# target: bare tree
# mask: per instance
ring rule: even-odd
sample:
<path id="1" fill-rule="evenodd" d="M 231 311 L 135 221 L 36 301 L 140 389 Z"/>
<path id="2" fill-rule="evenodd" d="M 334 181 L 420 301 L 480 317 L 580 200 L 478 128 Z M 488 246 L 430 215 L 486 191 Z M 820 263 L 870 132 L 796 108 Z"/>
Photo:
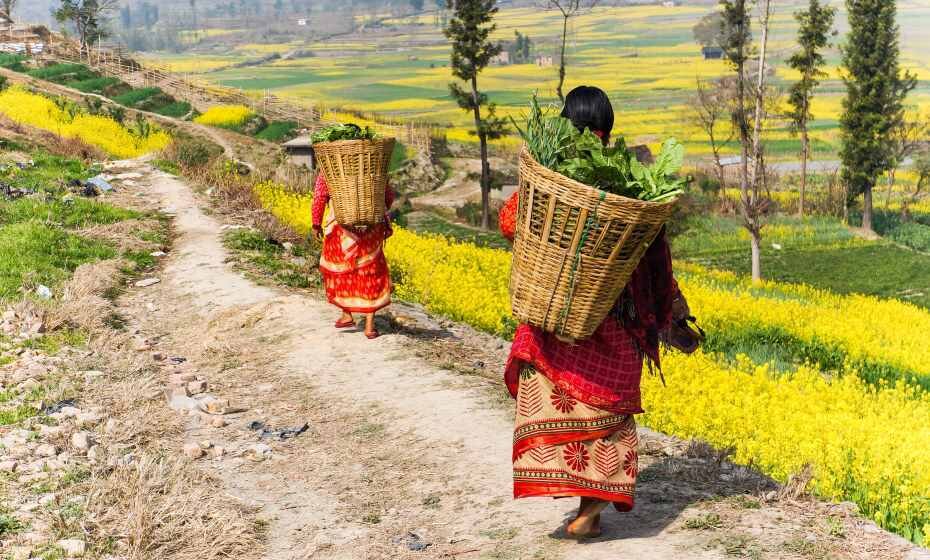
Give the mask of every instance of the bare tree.
<path id="1" fill-rule="evenodd" d="M 721 188 L 725 188 L 725 176 L 721 160 L 721 154 L 722 144 L 731 141 L 734 136 L 734 128 L 729 126 L 730 116 L 728 94 L 726 86 L 722 80 L 710 84 L 701 78 L 697 78 L 696 91 L 692 99 L 692 104 L 694 109 L 693 118 L 694 122 L 708 138 L 714 160 L 715 173 Z"/>
<path id="2" fill-rule="evenodd" d="M 891 132 L 891 157 L 887 174 L 887 188 L 885 206 L 888 207 L 893 193 L 896 171 L 905 160 L 917 153 L 924 144 L 930 131 L 930 123 L 922 119 L 916 107 L 907 110 L 900 120 L 896 123 Z"/>
<path id="3" fill-rule="evenodd" d="M 769 22 L 771 11 L 771 0 L 763 0 L 760 20 L 761 32 L 756 85 L 754 93 L 755 104 L 752 140 L 752 155 L 753 163 L 749 182 L 741 184 L 741 202 L 744 224 L 751 236 L 752 260 L 752 281 L 761 281 L 761 243 L 762 215 L 767 204 L 760 196 L 760 186 L 764 181 L 765 174 L 764 161 L 764 148 L 762 140 L 763 123 L 766 118 L 766 83 L 766 60 Z"/>
<path id="4" fill-rule="evenodd" d="M 598 4 L 599 0 L 548 0 L 548 7 L 557 9 L 563 18 L 563 24 L 561 38 L 559 69 L 559 82 L 556 90 L 560 101 L 564 103 L 565 96 L 563 90 L 566 73 L 566 49 L 569 19 L 591 10 Z"/>

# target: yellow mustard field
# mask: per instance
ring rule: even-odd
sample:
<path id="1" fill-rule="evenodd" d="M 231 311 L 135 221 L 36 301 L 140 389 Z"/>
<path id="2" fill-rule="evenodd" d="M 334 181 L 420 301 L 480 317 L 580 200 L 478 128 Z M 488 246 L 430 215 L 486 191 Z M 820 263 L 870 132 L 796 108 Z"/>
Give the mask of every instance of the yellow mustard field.
<path id="1" fill-rule="evenodd" d="M 701 352 L 688 356 L 668 352 L 663 358 L 667 389 L 651 376 L 644 381 L 648 425 L 679 437 L 704 439 L 719 447 L 734 447 L 736 462 L 753 465 L 781 482 L 810 464 L 813 470 L 813 488 L 824 497 L 854 501 L 879 524 L 921 544 L 930 529 L 930 470 L 923 467 L 930 463 L 930 394 L 907 381 L 908 374 L 930 376 L 930 348 L 922 334 L 930 330 L 930 313 L 911 304 L 865 296 L 844 296 L 804 286 L 773 283 L 755 285 L 731 273 L 710 270 L 700 266 L 676 263 L 676 274 L 692 308 L 713 338 L 736 336 L 762 328 L 784 333 L 812 356 L 824 355 L 836 368 L 824 371 L 814 361 L 778 373 L 743 356 L 730 357 Z M 432 312 L 507 337 L 516 325 L 510 315 L 508 286 L 511 255 L 505 251 L 458 243 L 436 235 L 418 235 L 398 227 L 386 247 L 398 298 L 418 302 Z M 274 214 L 303 233 L 309 228 L 310 196 L 288 194 L 281 185 L 264 184 L 256 190 L 261 201 Z"/>
<path id="2" fill-rule="evenodd" d="M 206 112 L 194 119 L 196 123 L 225 128 L 234 128 L 243 124 L 255 115 L 251 108 L 242 105 L 218 105 L 208 109 Z"/>
<path id="3" fill-rule="evenodd" d="M 134 158 L 163 149 L 170 143 L 170 136 L 165 132 L 157 129 L 146 133 L 134 131 L 106 116 L 88 114 L 73 105 L 59 106 L 52 100 L 44 96 L 30 92 L 20 86 L 14 86 L 0 93 L 0 112 L 15 122 L 45 130 L 66 138 L 77 138 L 101 149 L 111 156 L 119 158 Z"/>

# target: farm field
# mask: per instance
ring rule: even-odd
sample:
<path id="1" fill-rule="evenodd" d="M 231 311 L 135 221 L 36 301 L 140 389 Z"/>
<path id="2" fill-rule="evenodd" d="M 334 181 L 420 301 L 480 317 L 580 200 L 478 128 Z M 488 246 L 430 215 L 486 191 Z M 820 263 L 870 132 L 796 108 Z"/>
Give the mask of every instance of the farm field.
<path id="1" fill-rule="evenodd" d="M 869 278 L 892 278 L 899 287 L 917 281 L 916 292 L 926 294 L 930 258 L 903 249 L 896 252 L 885 243 L 856 239 L 834 221 L 816 219 L 804 222 L 785 220 L 772 226 L 769 241 L 781 244 L 790 258 L 776 257 L 766 262 L 773 275 L 812 285 L 770 281 L 754 287 L 741 275 L 679 260 L 676 277 L 709 335 L 704 350 L 692 356 L 666 354 L 663 369 L 670 385 L 664 389 L 655 377 L 646 377 L 647 425 L 681 437 L 701 437 L 720 447 L 734 447 L 738 461 L 756 466 L 781 481 L 813 464 L 815 491 L 829 498 L 852 500 L 877 523 L 921 544 L 930 532 L 930 512 L 923 497 L 930 491 L 930 479 L 922 466 L 930 457 L 927 416 L 930 412 L 930 350 L 919 333 L 930 327 L 927 297 L 911 298 Z M 429 311 L 505 337 L 513 334 L 508 291 L 510 252 L 398 229 L 386 247 L 398 298 L 423 304 Z M 732 256 L 741 237 L 733 224 L 723 222 L 677 242 L 683 256 L 696 260 L 718 257 L 712 264 L 736 269 L 747 258 Z M 290 194 L 282 185 L 264 184 L 259 191 L 264 206 L 301 233 L 309 230 L 309 196 Z M 865 291 L 900 296 L 900 300 L 853 293 Z M 811 264 L 844 262 L 842 269 Z M 855 271 L 869 266 L 869 277 Z"/>
<path id="2" fill-rule="evenodd" d="M 280 95 L 325 106 L 373 113 L 386 118 L 426 121 L 449 127 L 449 139 L 468 141 L 468 118 L 448 96 L 448 46 L 434 15 L 386 21 L 388 27 L 300 47 L 315 53 L 312 57 L 277 61 L 254 67 L 214 71 L 225 58 L 253 59 L 274 50 L 274 45 L 243 45 L 219 58 L 191 54 L 186 56 L 150 54 L 150 58 L 185 72 L 198 71 L 203 79 L 248 90 L 270 90 Z M 706 6 L 644 7 L 602 7 L 573 21 L 568 52 L 569 61 L 567 88 L 584 83 L 599 85 L 609 92 L 618 114 L 616 130 L 637 141 L 650 143 L 669 135 L 685 140 L 691 157 L 707 155 L 707 144 L 697 129 L 688 123 L 688 101 L 697 77 L 714 78 L 726 71 L 722 61 L 704 61 L 690 29 L 710 8 Z M 544 99 L 555 99 L 557 68 L 525 64 L 488 67 L 478 82 L 503 115 L 520 115 L 534 90 Z M 910 0 L 899 4 L 899 21 L 902 28 L 903 66 L 915 72 L 921 81 L 909 102 L 930 111 L 930 5 Z M 835 47 L 829 56 L 830 74 L 813 106 L 815 157 L 833 157 L 837 147 L 837 123 L 843 87 L 838 74 L 839 53 Z M 496 18 L 498 39 L 511 40 L 516 30 L 531 35 L 537 54 L 554 55 L 561 21 L 553 11 L 503 8 Z M 791 14 L 799 4 L 778 5 L 770 37 L 778 80 L 784 81 L 793 78 L 781 62 L 790 52 L 796 28 Z M 798 145 L 785 126 L 775 123 L 768 146 L 775 157 L 787 158 L 797 153 Z M 846 29 L 843 10 L 838 15 L 840 38 Z M 277 52 L 294 50 L 295 44 L 280 44 Z"/>

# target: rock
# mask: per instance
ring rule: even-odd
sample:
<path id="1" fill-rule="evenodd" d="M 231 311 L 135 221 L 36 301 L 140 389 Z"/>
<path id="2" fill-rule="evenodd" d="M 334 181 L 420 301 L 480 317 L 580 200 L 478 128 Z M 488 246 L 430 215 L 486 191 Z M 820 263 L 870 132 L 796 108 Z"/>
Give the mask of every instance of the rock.
<path id="1" fill-rule="evenodd" d="M 192 381 L 196 381 L 196 375 L 192 373 L 174 373 L 169 376 L 169 385 L 184 385 Z"/>
<path id="2" fill-rule="evenodd" d="M 0 472 L 4 472 L 11 473 L 15 472 L 19 465 L 18 461 L 12 460 L 0 462 Z"/>
<path id="3" fill-rule="evenodd" d="M 88 460 L 95 462 L 100 461 L 103 457 L 103 453 L 99 445 L 92 445 L 87 452 L 87 456 Z"/>
<path id="4" fill-rule="evenodd" d="M 134 286 L 138 288 L 142 288 L 147 287 L 160 283 L 160 278 L 151 277 L 147 278 L 134 282 Z"/>
<path id="5" fill-rule="evenodd" d="M 205 440 L 198 442 L 198 444 L 202 450 L 207 450 L 213 447 L 213 443 L 208 440 Z"/>
<path id="6" fill-rule="evenodd" d="M 17 390 L 22 393 L 24 393 L 41 387 L 41 385 L 36 379 L 32 378 L 28 378 L 17 386 Z"/>
<path id="7" fill-rule="evenodd" d="M 118 422 L 115 419 L 111 418 L 107 420 L 104 426 L 104 432 L 108 434 L 112 434 L 117 430 L 119 426 Z"/>
<path id="8" fill-rule="evenodd" d="M 103 377 L 104 373 L 101 371 L 94 370 L 91 370 L 83 372 L 85 383 L 91 383 Z"/>
<path id="9" fill-rule="evenodd" d="M 53 503 L 56 501 L 56 497 L 54 493 L 50 493 L 42 495 L 38 499 L 38 504 L 41 506 L 45 506 Z"/>
<path id="10" fill-rule="evenodd" d="M 38 446 L 34 452 L 36 456 L 45 458 L 52 457 L 56 456 L 58 452 L 55 446 L 50 444 L 43 444 Z"/>
<path id="11" fill-rule="evenodd" d="M 41 299 L 46 300 L 50 300 L 53 296 L 51 289 L 46 286 L 40 284 L 36 287 L 35 292 L 37 296 Z"/>
<path id="12" fill-rule="evenodd" d="M 66 418 L 74 418 L 78 416 L 82 412 L 79 408 L 71 406 L 65 406 L 61 408 L 61 414 Z"/>
<path id="13" fill-rule="evenodd" d="M 217 428 L 221 428 L 226 426 L 227 422 L 221 417 L 215 417 L 211 419 L 210 423 L 212 427 Z"/>
<path id="14" fill-rule="evenodd" d="M 93 412 L 85 412 L 77 415 L 75 421 L 78 427 L 84 428 L 96 426 L 102 421 L 103 417 L 101 414 Z"/>
<path id="15" fill-rule="evenodd" d="M 165 355 L 159 352 L 157 352 L 152 354 L 152 359 L 155 361 L 162 361 L 166 359 Z"/>
<path id="16" fill-rule="evenodd" d="M 78 450 L 86 452 L 92 447 L 94 442 L 91 433 L 84 431 L 79 431 L 71 435 L 71 446 Z"/>
<path id="17" fill-rule="evenodd" d="M 187 390 L 190 395 L 194 395 L 201 394 L 207 391 L 207 382 L 203 380 L 196 381 L 192 381 L 187 384 Z"/>
<path id="18" fill-rule="evenodd" d="M 215 459 L 224 456 L 226 453 L 226 449 L 221 446 L 213 446 L 209 451 L 210 456 Z"/>
<path id="19" fill-rule="evenodd" d="M 270 446 L 262 443 L 258 443 L 251 446 L 248 451 L 252 459 L 256 461 L 262 461 L 271 457 L 273 452 Z"/>
<path id="20" fill-rule="evenodd" d="M 184 454 L 191 459 L 195 460 L 200 458 L 204 456 L 204 451 L 197 442 L 192 442 L 184 445 L 183 450 Z"/>
<path id="21" fill-rule="evenodd" d="M 201 406 L 197 400 L 193 399 L 186 395 L 186 386 L 181 388 L 181 392 L 177 392 L 170 395 L 168 399 L 168 403 L 169 407 L 178 412 L 186 412 L 197 409 Z"/>
<path id="22" fill-rule="evenodd" d="M 271 383 L 264 383 L 264 384 L 257 385 L 256 390 L 261 393 L 268 393 L 274 391 L 275 386 Z"/>
<path id="23" fill-rule="evenodd" d="M 223 399 L 211 396 L 208 396 L 201 400 L 199 404 L 201 410 L 209 414 L 220 415 L 225 413 L 230 410 L 230 403 L 228 399 Z"/>
<path id="24" fill-rule="evenodd" d="M 167 255 L 168 254 L 162 251 L 156 251 L 151 253 L 150 252 L 150 256 L 157 258 L 163 257 Z"/>
<path id="25" fill-rule="evenodd" d="M 83 540 L 75 539 L 63 539 L 56 543 L 58 547 L 62 549 L 66 556 L 75 557 L 84 557 L 86 550 L 86 544 Z"/>
<path id="26" fill-rule="evenodd" d="M 39 425 L 39 431 L 40 435 L 44 438 L 51 438 L 58 437 L 63 431 L 62 427 L 55 426 Z"/>

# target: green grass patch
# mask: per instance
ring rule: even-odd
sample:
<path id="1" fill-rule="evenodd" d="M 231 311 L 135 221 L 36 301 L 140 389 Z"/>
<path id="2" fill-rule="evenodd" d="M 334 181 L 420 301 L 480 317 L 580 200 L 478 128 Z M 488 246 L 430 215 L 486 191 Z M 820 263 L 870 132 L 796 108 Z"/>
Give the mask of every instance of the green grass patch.
<path id="1" fill-rule="evenodd" d="M 129 106 L 134 106 L 136 104 L 162 92 L 161 88 L 155 87 L 145 87 L 147 88 L 134 89 L 113 98 L 113 100 L 122 105 Z"/>
<path id="2" fill-rule="evenodd" d="M 272 142 L 281 142 L 292 137 L 297 128 L 297 123 L 292 121 L 273 121 L 255 135 L 256 138 Z"/>
<path id="3" fill-rule="evenodd" d="M 24 283 L 38 282 L 53 287 L 68 278 L 76 267 L 84 263 L 112 258 L 116 255 L 116 251 L 103 243 L 83 238 L 37 222 L 25 222 L 0 226 L 0 299 L 13 298 L 17 296 Z"/>
<path id="4" fill-rule="evenodd" d="M 58 225 L 68 228 L 76 228 L 99 224 L 110 224 L 129 219 L 139 218 L 143 215 L 138 212 L 82 198 L 56 199 L 48 202 L 33 198 L 23 198 L 13 201 L 6 202 L 0 201 L 0 224 L 5 225 L 34 221 Z"/>
<path id="5" fill-rule="evenodd" d="M 42 152 L 38 152 L 31 155 L 35 165 L 26 169 L 11 167 L 0 176 L 4 181 L 18 187 L 32 190 L 63 191 L 68 182 L 74 179 L 83 180 L 95 175 L 100 169 L 86 166 L 79 160 L 52 155 Z"/>
<path id="6" fill-rule="evenodd" d="M 25 56 L 5 53 L 0 53 L 0 67 L 8 69 L 17 72 L 25 72 L 27 69 L 24 64 L 25 60 Z"/>
<path id="7" fill-rule="evenodd" d="M 192 110 L 192 106 L 187 102 L 175 102 L 153 110 L 152 112 L 165 116 L 176 118 L 181 118 L 189 114 Z"/>
<path id="8" fill-rule="evenodd" d="M 154 159 L 151 163 L 154 167 L 164 172 L 177 176 L 181 175 L 181 170 L 177 163 L 170 160 L 164 159 Z"/>
<path id="9" fill-rule="evenodd" d="M 87 333 L 80 329 L 69 328 L 65 328 L 27 340 L 22 346 L 49 355 L 54 355 L 58 353 L 63 349 L 67 347 L 76 347 L 83 346 L 87 341 Z"/>
<path id="10" fill-rule="evenodd" d="M 287 253 L 283 247 L 267 239 L 265 235 L 258 231 L 243 229 L 228 231 L 224 237 L 224 244 L 233 251 L 240 264 L 248 270 L 254 271 L 278 284 L 282 284 L 291 287 L 306 288 L 319 284 L 315 273 L 309 273 L 305 266 L 301 266 L 289 260 Z M 298 244 L 293 248 L 294 256 L 301 258 L 307 258 L 306 252 Z"/>
<path id="11" fill-rule="evenodd" d="M 68 83 L 68 86 L 86 93 L 95 93 L 99 94 L 109 87 L 120 83 L 119 79 L 111 77 L 96 77 Z"/>
<path id="12" fill-rule="evenodd" d="M 23 404 L 11 409 L 0 410 L 0 426 L 12 426 L 17 425 L 29 418 L 30 418 L 38 414 L 38 410 L 30 405 Z"/>
<path id="13" fill-rule="evenodd" d="M 81 64 L 61 63 L 63 64 L 55 64 L 41 68 L 35 69 L 27 72 L 28 75 L 34 78 L 60 83 L 69 82 L 76 82 L 100 77 L 99 75 Z"/>

